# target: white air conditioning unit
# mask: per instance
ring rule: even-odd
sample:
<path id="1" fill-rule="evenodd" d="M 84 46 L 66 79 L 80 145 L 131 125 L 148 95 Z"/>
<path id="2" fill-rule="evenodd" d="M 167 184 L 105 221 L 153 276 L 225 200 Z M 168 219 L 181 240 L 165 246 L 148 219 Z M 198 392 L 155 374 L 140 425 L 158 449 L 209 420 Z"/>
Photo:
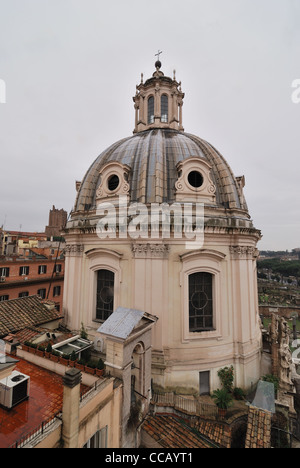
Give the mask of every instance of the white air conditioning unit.
<path id="1" fill-rule="evenodd" d="M 8 409 L 12 408 L 23 401 L 29 397 L 30 383 L 30 377 L 17 371 L 13 371 L 11 375 L 5 378 L 0 381 L 0 405 Z"/>
<path id="2" fill-rule="evenodd" d="M 2 283 L 6 281 L 6 277 L 5 276 L 1 276 L 3 277 L 0 277 L 0 282 Z"/>

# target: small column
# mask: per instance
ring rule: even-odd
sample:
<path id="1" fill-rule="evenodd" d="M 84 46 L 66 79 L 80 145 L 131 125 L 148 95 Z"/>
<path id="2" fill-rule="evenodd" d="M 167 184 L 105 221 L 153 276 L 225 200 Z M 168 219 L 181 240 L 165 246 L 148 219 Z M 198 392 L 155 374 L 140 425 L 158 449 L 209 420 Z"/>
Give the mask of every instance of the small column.
<path id="1" fill-rule="evenodd" d="M 68 370 L 63 378 L 64 389 L 63 396 L 63 412 L 62 416 L 63 424 L 62 436 L 64 443 L 64 448 L 78 448 L 79 420 L 80 391 L 80 385 L 82 376 L 80 370 L 73 368 Z"/>
<path id="2" fill-rule="evenodd" d="M 179 130 L 183 131 L 182 120 L 182 108 L 183 104 L 181 101 L 179 104 Z"/>
<path id="3" fill-rule="evenodd" d="M 139 103 L 140 107 L 139 118 L 139 123 L 145 124 L 145 108 L 144 97 L 144 93 L 141 93 L 140 95 L 140 99 Z"/>
<path id="4" fill-rule="evenodd" d="M 138 131 L 137 130 L 138 124 L 138 117 L 139 107 L 137 103 L 135 103 L 135 128 L 134 132 Z"/>
<path id="5" fill-rule="evenodd" d="M 155 90 L 155 99 L 154 118 L 154 122 L 157 124 L 159 124 L 161 120 L 161 104 L 160 100 L 161 98 L 161 94 L 159 85 L 156 85 Z"/>

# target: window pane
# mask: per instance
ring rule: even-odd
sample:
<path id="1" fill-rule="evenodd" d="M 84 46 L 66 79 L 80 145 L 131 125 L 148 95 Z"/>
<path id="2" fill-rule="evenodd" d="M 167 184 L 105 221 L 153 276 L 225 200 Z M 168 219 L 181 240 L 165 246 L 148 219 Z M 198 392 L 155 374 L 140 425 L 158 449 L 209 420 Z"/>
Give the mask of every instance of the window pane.
<path id="1" fill-rule="evenodd" d="M 168 121 L 168 96 L 164 95 L 161 98 L 161 122 L 167 123 Z"/>
<path id="2" fill-rule="evenodd" d="M 97 295 L 96 318 L 99 320 L 105 321 L 113 313 L 114 307 L 114 273 L 108 270 L 99 270 L 97 274 Z"/>
<path id="3" fill-rule="evenodd" d="M 198 332 L 213 329 L 213 306 L 212 283 L 212 274 L 199 272 L 189 276 L 189 327 L 191 332 Z"/>
<path id="4" fill-rule="evenodd" d="M 92 436 L 90 440 L 82 447 L 84 448 L 92 448 L 90 449 L 97 448 L 107 448 L 107 425 L 106 427 L 102 429 Z"/>
<path id="5" fill-rule="evenodd" d="M 53 289 L 53 296 L 55 297 L 60 296 L 61 292 L 61 287 L 59 286 L 55 286 Z"/>
<path id="6" fill-rule="evenodd" d="M 3 277 L 9 277 L 9 269 L 8 267 L 4 267 L 0 269 L 0 276 Z"/>
<path id="7" fill-rule="evenodd" d="M 19 298 L 26 297 L 30 296 L 29 295 L 29 292 L 22 292 L 20 293 L 19 294 Z"/>
<path id="8" fill-rule="evenodd" d="M 27 266 L 22 266 L 24 267 L 20 267 L 20 276 L 29 275 L 29 267 Z"/>
<path id="9" fill-rule="evenodd" d="M 154 97 L 150 97 L 148 100 L 148 124 L 150 124 L 154 123 Z"/>
<path id="10" fill-rule="evenodd" d="M 104 427 L 106 428 L 101 429 L 100 434 L 100 444 L 99 448 L 107 448 L 107 432 L 108 426 Z"/>
<path id="11" fill-rule="evenodd" d="M 0 296 L 0 302 L 8 301 L 9 299 L 9 295 L 2 295 L 4 296 Z"/>
<path id="12" fill-rule="evenodd" d="M 46 297 L 46 289 L 41 289 L 39 290 L 38 291 L 38 295 L 43 299 L 47 298 Z"/>

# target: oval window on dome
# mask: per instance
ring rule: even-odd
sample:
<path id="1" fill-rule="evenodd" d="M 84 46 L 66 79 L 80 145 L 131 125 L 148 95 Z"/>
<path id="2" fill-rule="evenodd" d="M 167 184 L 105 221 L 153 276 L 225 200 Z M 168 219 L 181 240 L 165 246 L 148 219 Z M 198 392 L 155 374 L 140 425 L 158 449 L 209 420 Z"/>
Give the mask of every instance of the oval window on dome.
<path id="1" fill-rule="evenodd" d="M 119 185 L 120 181 L 118 175 L 112 175 L 108 180 L 108 189 L 111 191 L 113 191 L 117 189 Z"/>
<path id="2" fill-rule="evenodd" d="M 188 181 L 190 185 L 194 188 L 200 188 L 203 184 L 204 180 L 202 174 L 198 171 L 194 171 L 196 170 L 192 171 L 188 174 Z"/>

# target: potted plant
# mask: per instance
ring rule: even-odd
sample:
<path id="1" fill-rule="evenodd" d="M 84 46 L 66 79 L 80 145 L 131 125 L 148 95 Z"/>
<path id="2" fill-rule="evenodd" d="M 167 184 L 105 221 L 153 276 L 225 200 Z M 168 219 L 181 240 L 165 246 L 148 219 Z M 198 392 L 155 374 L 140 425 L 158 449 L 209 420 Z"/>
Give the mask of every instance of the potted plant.
<path id="1" fill-rule="evenodd" d="M 218 413 L 221 418 L 224 418 L 226 415 L 228 407 L 232 405 L 232 395 L 224 388 L 220 389 L 218 389 L 213 392 L 212 397 L 215 402 L 215 403 L 218 408 Z"/>
<path id="2" fill-rule="evenodd" d="M 75 351 L 72 351 L 69 362 L 69 366 L 71 367 L 75 367 L 76 361 L 77 359 Z"/>
<path id="3" fill-rule="evenodd" d="M 68 366 L 69 364 L 69 355 L 65 354 L 64 354 L 60 356 L 60 363 L 65 366 Z"/>
<path id="4" fill-rule="evenodd" d="M 233 390 L 233 395 L 236 400 L 244 400 L 246 398 L 246 394 L 244 390 L 242 388 L 236 387 Z"/>
<path id="5" fill-rule="evenodd" d="M 52 352 L 52 347 L 51 343 L 48 343 L 48 344 L 45 351 L 45 357 L 50 358 L 50 356 Z"/>
<path id="6" fill-rule="evenodd" d="M 89 360 L 91 361 L 88 361 L 85 367 L 85 372 L 93 375 L 95 374 L 96 370 L 97 363 L 93 360 Z"/>
<path id="7" fill-rule="evenodd" d="M 40 344 L 37 348 L 36 352 L 36 356 L 37 355 L 41 357 L 44 357 L 45 349 L 45 347 L 41 345 Z"/>
<path id="8" fill-rule="evenodd" d="M 78 369 L 84 372 L 85 368 L 85 360 L 83 359 L 79 359 L 77 362 L 76 360 L 75 367 Z"/>
<path id="9" fill-rule="evenodd" d="M 59 363 L 59 359 L 60 355 L 57 351 L 53 350 L 52 351 L 52 352 L 50 356 L 50 360 L 57 363 L 58 361 Z"/>
<path id="10" fill-rule="evenodd" d="M 233 389 L 234 374 L 234 370 L 233 366 L 229 366 L 231 367 L 225 367 L 221 369 L 218 371 L 218 375 L 221 381 L 222 385 L 222 386 L 227 392 L 232 393 Z"/>
<path id="11" fill-rule="evenodd" d="M 81 324 L 80 337 L 83 339 L 87 340 L 88 338 L 88 334 L 86 330 L 85 329 L 83 322 Z"/>
<path id="12" fill-rule="evenodd" d="M 37 346 L 37 344 L 31 343 L 30 342 L 28 350 L 30 354 L 31 353 L 32 354 L 36 354 Z"/>
<path id="13" fill-rule="evenodd" d="M 22 345 L 22 348 L 23 350 L 28 352 L 31 344 L 29 341 L 25 341 Z"/>
<path id="14" fill-rule="evenodd" d="M 105 368 L 104 361 L 100 358 L 97 364 L 96 371 L 96 375 L 100 377 L 103 376 Z"/>

